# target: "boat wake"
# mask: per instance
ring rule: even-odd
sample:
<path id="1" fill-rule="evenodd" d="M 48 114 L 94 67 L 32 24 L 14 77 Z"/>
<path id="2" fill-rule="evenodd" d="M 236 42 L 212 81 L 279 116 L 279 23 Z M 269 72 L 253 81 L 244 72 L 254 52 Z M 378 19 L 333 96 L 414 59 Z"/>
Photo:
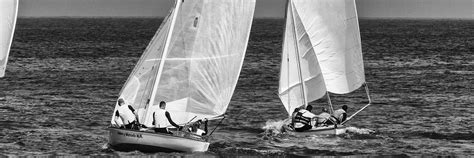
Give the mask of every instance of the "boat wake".
<path id="1" fill-rule="evenodd" d="M 286 129 L 282 127 L 284 126 L 290 122 L 290 120 L 289 119 L 285 119 L 283 120 L 268 120 L 262 128 L 264 130 L 263 137 L 280 137 L 284 135 L 287 136 L 289 132 L 286 132 Z M 353 127 L 349 126 L 350 127 L 346 127 L 346 132 L 347 134 L 366 135 L 372 135 L 376 132 L 375 131 L 370 129 Z"/>
<path id="2" fill-rule="evenodd" d="M 374 131 L 369 129 L 360 128 L 352 127 L 347 127 L 347 133 L 343 134 L 339 136 L 331 135 L 314 135 L 306 136 L 296 135 L 292 132 L 288 132 L 282 127 L 289 123 L 290 119 L 286 119 L 282 120 L 268 120 L 262 128 L 264 131 L 260 136 L 262 140 L 258 142 L 260 146 L 264 146 L 265 147 L 257 152 L 262 155 L 268 154 L 262 151 L 271 151 L 270 153 L 277 155 L 295 156 L 318 155 L 346 155 L 361 154 L 357 151 L 336 149 L 334 148 L 343 145 L 347 145 L 347 139 L 353 139 L 353 137 L 359 138 L 372 137 Z"/>
<path id="3" fill-rule="evenodd" d="M 363 128 L 351 127 L 346 127 L 346 132 L 349 133 L 364 135 L 370 135 L 375 133 L 375 131 L 370 129 Z"/>
<path id="4" fill-rule="evenodd" d="M 265 136 L 270 136 L 275 137 L 273 136 L 278 136 L 285 133 L 285 128 L 282 127 L 291 121 L 289 119 L 285 119 L 283 120 L 268 120 L 262 128 L 264 131 L 265 129 Z"/>

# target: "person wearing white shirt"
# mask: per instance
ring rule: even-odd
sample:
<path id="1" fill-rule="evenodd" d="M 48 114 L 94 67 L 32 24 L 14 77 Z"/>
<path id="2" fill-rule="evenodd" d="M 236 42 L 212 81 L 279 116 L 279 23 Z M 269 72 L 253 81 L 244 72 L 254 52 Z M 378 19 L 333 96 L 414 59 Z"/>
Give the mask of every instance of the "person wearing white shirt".
<path id="1" fill-rule="evenodd" d="M 131 105 L 126 106 L 125 103 L 125 102 L 121 97 L 118 101 L 118 106 L 119 106 L 115 113 L 115 117 L 118 118 L 116 117 L 120 118 L 123 125 L 126 129 L 132 129 L 133 125 L 136 124 L 136 117 L 134 113 L 134 111 L 135 111 Z M 116 119 L 115 123 L 116 122 L 121 122 Z"/>
<path id="2" fill-rule="evenodd" d="M 346 114 L 348 107 L 347 105 L 343 105 L 342 108 L 335 111 L 334 110 L 333 117 L 337 119 L 337 123 L 339 124 L 345 121 L 347 117 L 347 112 Z"/>
<path id="3" fill-rule="evenodd" d="M 179 129 L 183 128 L 181 127 L 174 122 L 172 120 L 169 112 L 165 110 L 166 106 L 166 102 L 162 101 L 161 101 L 159 105 L 161 107 L 153 112 L 153 120 L 152 125 L 154 125 L 154 128 L 155 132 L 168 133 L 170 133 L 168 129 L 167 125 L 170 124 L 178 129 Z"/>

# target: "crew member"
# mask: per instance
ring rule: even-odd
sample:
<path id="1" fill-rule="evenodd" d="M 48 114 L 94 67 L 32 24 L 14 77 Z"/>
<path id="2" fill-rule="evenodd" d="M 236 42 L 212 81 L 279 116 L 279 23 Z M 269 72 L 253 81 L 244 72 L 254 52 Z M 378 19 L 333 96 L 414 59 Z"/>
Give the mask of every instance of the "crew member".
<path id="1" fill-rule="evenodd" d="M 331 114 L 329 114 L 327 109 L 326 108 L 322 108 L 322 113 L 321 113 L 318 115 L 316 115 L 317 119 L 315 126 L 331 125 L 336 123 L 336 122 L 335 118 L 331 117 Z"/>
<path id="2" fill-rule="evenodd" d="M 160 108 L 156 110 L 153 114 L 153 120 L 152 125 L 155 125 L 155 132 L 170 133 L 170 132 L 167 127 L 168 123 L 177 128 L 178 130 L 182 128 L 174 122 L 172 120 L 169 112 L 165 110 L 166 106 L 166 102 L 162 101 L 159 103 Z M 163 118 L 166 117 L 166 120 Z"/>
<path id="3" fill-rule="evenodd" d="M 120 114 L 117 112 L 119 111 L 115 111 L 114 122 L 115 123 L 111 125 L 118 128 L 124 128 L 124 125 L 122 119 L 120 118 Z"/>
<path id="4" fill-rule="evenodd" d="M 193 133 L 197 135 L 202 136 L 207 135 L 208 131 L 208 121 L 209 120 L 205 119 L 204 124 L 204 131 L 201 127 L 203 121 L 201 120 L 196 121 L 193 125 L 192 124 L 188 130 Z"/>
<path id="5" fill-rule="evenodd" d="M 308 130 L 312 128 L 312 121 L 313 119 L 316 115 L 312 113 L 311 114 L 312 107 L 313 106 L 309 105 L 305 108 L 307 109 L 299 108 L 295 109 L 292 116 L 293 116 L 292 119 L 293 128 L 298 132 L 302 132 Z"/>
<path id="6" fill-rule="evenodd" d="M 124 101 L 121 97 L 118 101 L 118 108 L 115 113 L 116 117 L 120 117 L 123 124 L 126 129 L 131 129 L 137 124 L 136 122 L 136 118 L 134 113 L 135 111 L 131 105 L 126 106 Z"/>
<path id="7" fill-rule="evenodd" d="M 337 118 L 336 119 L 338 124 L 339 124 L 345 121 L 347 117 L 347 112 L 346 114 L 348 107 L 347 105 L 343 105 L 342 108 L 335 111 L 334 110 L 333 117 Z"/>

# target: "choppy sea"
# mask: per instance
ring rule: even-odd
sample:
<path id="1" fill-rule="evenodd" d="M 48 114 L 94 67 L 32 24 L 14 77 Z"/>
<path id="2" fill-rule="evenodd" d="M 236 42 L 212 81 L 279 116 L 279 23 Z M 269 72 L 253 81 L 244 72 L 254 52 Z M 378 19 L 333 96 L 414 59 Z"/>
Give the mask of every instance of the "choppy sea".
<path id="1" fill-rule="evenodd" d="M 244 64 L 234 95 L 227 111 L 227 117 L 215 132 L 208 153 L 143 153 L 138 151 L 122 152 L 104 148 L 108 138 L 107 128 L 113 109 L 114 103 L 121 88 L 147 44 L 160 24 L 161 19 L 144 18 L 22 18 L 18 21 L 5 78 L 0 78 L 0 156 L 190 156 L 268 156 L 293 157 L 316 156 L 344 156 L 348 155 L 365 156 L 444 156 L 461 157 L 474 155 L 474 27 L 474 20 L 440 20 L 360 19 L 360 25 L 366 77 L 374 104 L 348 123 L 349 133 L 338 136 L 319 136 L 301 137 L 289 134 L 280 134 L 275 129 L 287 115 L 277 95 L 279 68 L 284 19 L 256 19 L 253 26 Z M 350 94 L 331 96 L 334 105 L 349 104 L 349 114 L 366 104 L 365 92 L 361 89 Z"/>

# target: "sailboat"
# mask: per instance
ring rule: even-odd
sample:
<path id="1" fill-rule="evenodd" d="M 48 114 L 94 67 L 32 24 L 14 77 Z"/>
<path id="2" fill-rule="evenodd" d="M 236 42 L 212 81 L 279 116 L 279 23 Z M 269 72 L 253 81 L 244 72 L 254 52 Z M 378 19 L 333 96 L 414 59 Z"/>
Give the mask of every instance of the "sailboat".
<path id="1" fill-rule="evenodd" d="M 12 43 L 15 27 L 17 18 L 18 6 L 18 0 L 1 0 L 0 3 L 0 77 L 4 77 L 7 63 L 11 45 Z"/>
<path id="2" fill-rule="evenodd" d="M 346 132 L 345 123 L 371 104 L 368 88 L 365 80 L 364 69 L 358 20 L 356 9 L 355 0 L 288 0 L 286 11 L 286 23 L 285 27 L 279 83 L 279 96 L 290 118 L 294 110 L 299 107 L 306 107 L 310 102 L 327 97 L 329 109 L 330 113 L 334 112 L 329 93 L 342 94 L 346 94 L 354 91 L 364 86 L 368 97 L 369 103 L 363 107 L 343 122 L 337 125 L 329 125 L 321 127 L 313 127 L 309 130 L 304 132 L 294 132 L 300 135 L 331 134 L 341 134 Z"/>
<path id="3" fill-rule="evenodd" d="M 161 100 L 167 102 L 166 110 L 170 112 L 172 120 L 177 124 L 184 125 L 194 120 L 206 119 L 210 120 L 220 118 L 226 111 L 235 88 L 242 66 L 252 23 L 255 5 L 255 0 L 176 0 L 174 7 L 164 20 L 128 78 L 120 93 L 119 97 L 125 101 L 126 105 L 130 105 L 135 109 L 145 109 L 144 113 L 138 116 L 139 123 L 147 127 L 152 127 L 153 106 L 158 106 Z M 139 148 L 137 150 L 197 152 L 207 151 L 209 144 L 209 139 L 183 136 L 182 131 L 176 131 L 172 134 L 158 133 L 110 127 L 109 144 L 116 149 L 126 149 Z M 112 117 L 111 124 L 115 124 Z M 114 111 L 118 108 L 116 104 Z"/>

